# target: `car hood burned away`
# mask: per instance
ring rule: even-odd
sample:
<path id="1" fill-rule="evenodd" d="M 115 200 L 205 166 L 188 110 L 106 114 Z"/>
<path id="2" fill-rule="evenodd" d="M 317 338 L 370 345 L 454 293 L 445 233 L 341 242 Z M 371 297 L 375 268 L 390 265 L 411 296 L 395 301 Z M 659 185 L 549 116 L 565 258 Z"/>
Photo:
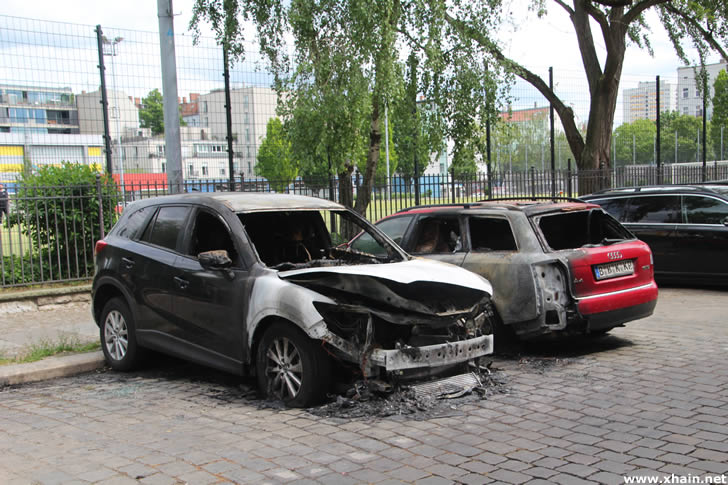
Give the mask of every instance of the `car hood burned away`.
<path id="1" fill-rule="evenodd" d="M 262 278 L 252 301 L 257 306 L 296 313 L 283 317 L 299 323 L 310 337 L 324 342 L 330 354 L 340 361 L 353 364 L 352 369 L 366 377 L 390 378 L 394 374 L 400 380 L 429 376 L 458 373 L 467 362 L 493 352 L 492 327 L 491 285 L 481 277 L 447 264 L 419 259 L 395 263 L 354 265 L 312 268 L 278 272 L 276 278 Z M 302 310 L 304 300 L 310 302 L 309 311 Z M 296 299 L 297 305 L 286 304 L 292 299 Z"/>

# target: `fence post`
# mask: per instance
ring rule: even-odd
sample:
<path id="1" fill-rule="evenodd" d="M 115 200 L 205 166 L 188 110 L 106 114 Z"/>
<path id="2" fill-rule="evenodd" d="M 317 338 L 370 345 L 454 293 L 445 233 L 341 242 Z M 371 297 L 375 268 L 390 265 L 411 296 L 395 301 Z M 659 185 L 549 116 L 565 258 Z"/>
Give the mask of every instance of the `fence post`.
<path id="1" fill-rule="evenodd" d="M 536 196 L 535 177 L 535 167 L 531 165 L 530 172 L 531 192 L 531 196 L 534 201 Z"/>
<path id="2" fill-rule="evenodd" d="M 113 174 L 112 158 L 111 143 L 108 110 L 108 102 L 105 75 L 105 67 L 103 55 L 103 34 L 100 24 L 97 25 L 95 30 L 97 37 L 97 45 L 99 61 L 98 67 L 100 72 L 101 88 L 101 100 L 103 119 L 105 148 L 106 170 L 109 175 Z"/>
<path id="3" fill-rule="evenodd" d="M 242 192 L 246 191 L 244 189 L 244 173 L 245 172 L 241 171 L 240 176 L 240 191 Z"/>
<path id="4" fill-rule="evenodd" d="M 550 102 L 549 110 L 550 120 L 550 145 L 551 167 L 551 196 L 556 197 L 555 162 L 555 139 L 554 116 L 554 110 L 553 103 Z M 553 67 L 549 67 L 549 87 L 553 93 Z"/>
<path id="5" fill-rule="evenodd" d="M 660 101 L 660 78 L 659 74 L 656 78 L 656 128 L 655 151 L 656 164 L 658 173 L 658 184 L 662 183 L 661 182 L 661 138 L 660 134 L 661 128 L 661 121 L 660 114 L 661 110 Z"/>
<path id="6" fill-rule="evenodd" d="M 97 198 L 99 210 L 100 237 L 100 239 L 105 239 L 104 216 L 104 212 L 102 195 L 101 188 L 101 183 L 100 179 L 101 177 L 99 173 L 96 174 L 96 184 Z"/>
<path id="7" fill-rule="evenodd" d="M 572 179 L 571 160 L 569 157 L 567 160 L 567 193 L 569 198 L 573 198 L 572 183 Z"/>
<path id="8" fill-rule="evenodd" d="M 456 200 L 455 189 L 456 184 L 455 183 L 455 172 L 453 167 L 451 167 L 451 199 L 453 204 L 455 204 Z"/>
<path id="9" fill-rule="evenodd" d="M 232 124 L 232 108 L 230 86 L 229 62 L 227 45 L 223 41 L 223 54 L 224 70 L 223 75 L 224 79 L 225 101 L 226 123 L 226 133 L 228 157 L 229 175 L 229 190 L 234 192 L 234 176 L 233 147 Z"/>

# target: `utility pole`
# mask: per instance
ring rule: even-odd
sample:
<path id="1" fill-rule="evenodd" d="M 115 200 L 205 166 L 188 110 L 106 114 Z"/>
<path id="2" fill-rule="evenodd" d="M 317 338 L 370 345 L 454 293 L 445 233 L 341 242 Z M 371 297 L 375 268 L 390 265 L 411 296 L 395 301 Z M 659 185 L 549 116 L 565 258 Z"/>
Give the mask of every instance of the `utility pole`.
<path id="1" fill-rule="evenodd" d="M 183 179 L 180 134 L 177 81 L 177 77 L 172 0 L 157 0 L 158 18 L 160 42 L 161 64 L 163 87 L 163 99 L 165 131 L 165 152 L 170 194 L 183 192 Z"/>

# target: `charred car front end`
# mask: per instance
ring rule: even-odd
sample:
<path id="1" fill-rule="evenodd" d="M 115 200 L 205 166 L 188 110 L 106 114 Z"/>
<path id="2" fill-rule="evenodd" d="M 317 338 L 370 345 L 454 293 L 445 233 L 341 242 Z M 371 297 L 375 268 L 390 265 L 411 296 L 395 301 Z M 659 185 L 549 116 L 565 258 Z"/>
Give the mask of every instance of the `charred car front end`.
<path id="1" fill-rule="evenodd" d="M 335 203 L 306 197 L 269 194 L 220 194 L 171 196 L 137 202 L 129 206 L 98 251 L 93 303 L 105 355 L 111 366 L 122 371 L 133 367 L 142 348 L 150 348 L 235 373 L 255 373 L 263 393 L 298 407 L 318 402 L 328 393 L 333 372 L 345 369 L 362 378 L 404 382 L 463 373 L 469 363 L 493 351 L 493 326 L 492 287 L 485 278 L 448 264 L 412 258 L 385 235 L 355 213 Z M 359 232 L 371 238 L 373 251 L 356 251 L 343 243 Z"/>

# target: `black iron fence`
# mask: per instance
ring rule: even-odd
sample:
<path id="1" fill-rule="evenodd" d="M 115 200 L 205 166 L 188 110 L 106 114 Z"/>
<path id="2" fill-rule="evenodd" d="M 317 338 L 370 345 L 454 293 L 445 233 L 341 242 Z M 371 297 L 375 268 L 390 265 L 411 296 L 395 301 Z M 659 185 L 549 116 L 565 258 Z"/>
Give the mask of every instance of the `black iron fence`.
<path id="1" fill-rule="evenodd" d="M 10 186 L 9 209 L 0 226 L 0 288 L 90 279 L 94 273 L 94 244 L 112 228 L 126 206 L 133 201 L 168 194 L 168 186 L 165 179 L 130 182 L 123 185 L 114 182 L 102 184 L 100 176 L 95 185 L 55 186 Z M 715 162 L 705 166 L 698 164 L 664 165 L 659 170 L 654 166 L 630 166 L 608 171 L 537 170 L 533 168 L 525 171 L 494 171 L 491 177 L 481 174 L 458 178 L 447 175 L 423 175 L 417 180 L 394 177 L 380 181 L 372 187 L 371 201 L 365 215 L 369 220 L 374 221 L 400 210 L 416 205 L 469 203 L 493 198 L 576 197 L 583 194 L 578 187 L 598 178 L 614 187 L 655 184 L 685 184 L 728 179 L 728 162 Z M 271 186 L 277 185 L 268 181 L 241 176 L 232 182 L 228 179 L 217 179 L 185 181 L 183 191 L 201 193 L 227 191 L 250 192 L 272 192 Z M 307 180 L 299 179 L 287 185 L 285 192 L 339 201 L 338 180 Z M 355 172 L 352 182 L 355 201 L 359 191 L 359 176 Z"/>

